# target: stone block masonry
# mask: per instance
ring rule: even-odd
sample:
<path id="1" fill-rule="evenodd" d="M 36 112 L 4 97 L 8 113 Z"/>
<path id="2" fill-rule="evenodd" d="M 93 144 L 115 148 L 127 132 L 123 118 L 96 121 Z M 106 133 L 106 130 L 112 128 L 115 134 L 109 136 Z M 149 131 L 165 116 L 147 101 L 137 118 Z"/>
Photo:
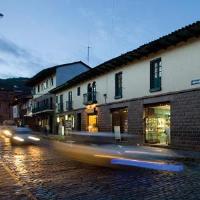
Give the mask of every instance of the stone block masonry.
<path id="1" fill-rule="evenodd" d="M 143 98 L 133 99 L 129 101 L 122 101 L 122 102 L 99 105 L 96 108 L 98 116 L 97 118 L 98 122 L 98 132 L 112 132 L 112 117 L 111 110 L 119 108 L 128 108 L 128 132 L 132 137 L 129 138 L 130 142 L 134 144 L 145 144 L 145 121 L 144 108 L 149 105 L 149 106 L 161 104 L 166 103 L 170 105 L 170 117 L 171 147 L 179 147 L 185 149 L 190 148 L 188 149 L 200 150 L 200 89 L 196 89 L 194 90 L 189 90 L 180 92 L 170 93 L 163 95 L 157 95 L 147 98 Z M 74 113 L 81 113 L 81 131 L 87 131 L 88 115 L 84 109 L 80 109 Z M 76 123 L 76 116 L 75 118 L 75 125 Z"/>
<path id="2" fill-rule="evenodd" d="M 200 150 L 200 90 L 194 90 L 196 91 L 191 91 L 174 95 L 173 101 L 171 103 L 171 138 L 172 146 L 180 146 L 192 149 L 196 149 Z"/>

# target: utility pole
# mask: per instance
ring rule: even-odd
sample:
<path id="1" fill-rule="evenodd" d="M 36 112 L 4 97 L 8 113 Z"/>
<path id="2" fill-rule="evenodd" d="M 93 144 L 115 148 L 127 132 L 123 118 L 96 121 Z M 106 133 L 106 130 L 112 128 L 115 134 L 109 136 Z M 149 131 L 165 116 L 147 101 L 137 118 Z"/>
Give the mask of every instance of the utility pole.
<path id="1" fill-rule="evenodd" d="M 87 61 L 89 65 L 90 57 L 90 48 L 91 48 L 88 44 L 87 51 Z"/>

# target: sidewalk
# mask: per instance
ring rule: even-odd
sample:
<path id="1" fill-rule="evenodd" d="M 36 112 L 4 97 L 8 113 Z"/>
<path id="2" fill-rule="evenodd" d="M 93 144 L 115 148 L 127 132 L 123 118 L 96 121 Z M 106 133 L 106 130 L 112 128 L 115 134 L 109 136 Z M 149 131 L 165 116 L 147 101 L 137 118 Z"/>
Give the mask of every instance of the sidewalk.
<path id="1" fill-rule="evenodd" d="M 118 151 L 122 154 L 128 157 L 136 157 L 144 159 L 155 159 L 166 160 L 185 161 L 199 161 L 200 163 L 200 152 L 196 152 L 183 150 L 171 149 L 157 147 L 141 146 L 134 146 L 114 145 L 110 144 L 112 145 L 102 145 L 103 148 L 107 148 L 112 149 Z"/>
<path id="2" fill-rule="evenodd" d="M 75 140 L 76 138 L 69 136 L 50 135 L 44 136 L 46 135 L 41 135 L 41 133 L 36 133 L 39 134 L 44 139 L 46 139 L 52 141 L 56 141 L 72 145 L 80 145 L 82 146 L 95 148 L 106 154 L 108 153 L 112 155 L 122 156 L 126 158 L 131 158 L 149 160 L 153 160 L 178 161 L 185 162 L 189 161 L 190 162 L 200 162 L 200 152 L 195 151 L 183 150 L 172 149 L 159 147 L 141 146 L 122 144 L 124 143 L 116 143 L 115 141 L 110 143 L 105 143 L 105 144 L 101 142 L 99 143 L 95 143 L 91 141 L 80 140 L 78 141 Z"/>

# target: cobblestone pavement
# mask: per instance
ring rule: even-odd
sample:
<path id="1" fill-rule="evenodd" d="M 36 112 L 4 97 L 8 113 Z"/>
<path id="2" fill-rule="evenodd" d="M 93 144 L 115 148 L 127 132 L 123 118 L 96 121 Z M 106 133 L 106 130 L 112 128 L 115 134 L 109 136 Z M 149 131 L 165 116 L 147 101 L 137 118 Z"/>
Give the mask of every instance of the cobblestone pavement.
<path id="1" fill-rule="evenodd" d="M 10 144 L 8 139 L 0 138 L 0 200 L 27 199 L 34 199 L 49 200 L 53 199 L 80 200 L 91 200 L 96 199 L 101 200 L 132 199 L 143 200 L 164 199 L 168 200 L 185 199 L 189 200 L 192 199 L 196 200 L 200 199 L 200 166 L 197 164 L 191 164 L 187 166 L 184 172 L 176 173 L 162 172 L 135 168 L 131 171 L 125 170 L 117 170 L 92 166 L 69 160 L 68 158 L 57 153 L 45 146 L 37 146 L 29 145 L 12 147 Z"/>

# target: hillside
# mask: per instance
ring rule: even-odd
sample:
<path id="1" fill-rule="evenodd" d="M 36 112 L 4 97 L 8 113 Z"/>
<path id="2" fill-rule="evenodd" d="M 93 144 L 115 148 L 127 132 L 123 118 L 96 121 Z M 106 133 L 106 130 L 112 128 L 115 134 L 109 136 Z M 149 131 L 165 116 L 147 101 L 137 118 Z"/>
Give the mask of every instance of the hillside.
<path id="1" fill-rule="evenodd" d="M 30 90 L 30 88 L 26 86 L 26 81 L 27 83 L 28 78 L 20 77 L 18 78 L 12 78 L 4 79 L 0 79 L 0 90 L 15 91 L 22 91 L 29 92 Z"/>

